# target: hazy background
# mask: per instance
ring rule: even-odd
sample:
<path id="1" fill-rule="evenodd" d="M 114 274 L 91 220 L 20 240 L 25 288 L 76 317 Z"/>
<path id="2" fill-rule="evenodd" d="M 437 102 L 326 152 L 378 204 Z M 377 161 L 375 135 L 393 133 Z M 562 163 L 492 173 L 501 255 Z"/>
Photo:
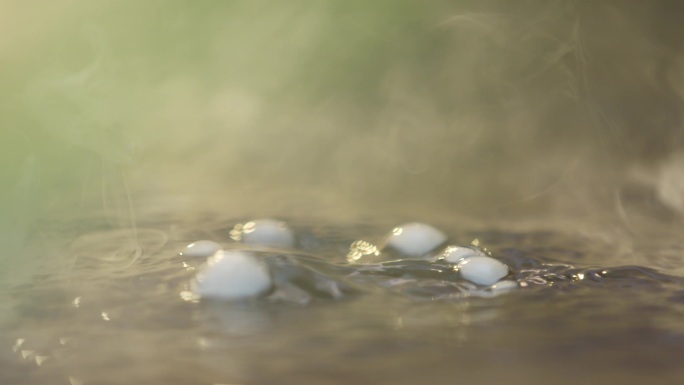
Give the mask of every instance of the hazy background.
<path id="1" fill-rule="evenodd" d="M 598 232 L 629 249 L 636 240 L 663 234 L 673 255 L 681 256 L 681 215 L 684 211 L 684 132 L 681 125 L 684 90 L 684 7 L 680 1 L 446 1 L 385 0 L 363 1 L 96 1 L 92 0 L 26 1 L 0 0 L 0 232 L 5 251 L 18 249 L 27 236 L 58 220 L 104 215 L 123 228 L 164 215 L 188 218 L 207 212 L 226 219 L 246 215 L 315 218 L 332 222 L 400 217 L 426 221 L 471 220 L 490 226 L 529 226 Z"/>

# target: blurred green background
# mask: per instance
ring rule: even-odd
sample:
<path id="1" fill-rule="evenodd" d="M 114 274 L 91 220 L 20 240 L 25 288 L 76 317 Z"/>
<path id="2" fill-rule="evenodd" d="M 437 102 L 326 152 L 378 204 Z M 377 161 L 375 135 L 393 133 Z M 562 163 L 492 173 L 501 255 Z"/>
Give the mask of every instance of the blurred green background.
<path id="1" fill-rule="evenodd" d="M 681 147 L 681 28 L 676 21 L 682 7 L 675 2 L 606 1 L 286 1 L 63 1 L 0 1 L 0 155 L 2 179 L 0 230 L 4 244 L 17 247 L 37 222 L 104 215 L 123 228 L 161 213 L 190 217 L 204 211 L 228 218 L 243 215 L 314 217 L 335 221 L 405 216 L 423 220 L 469 217 L 492 222 L 508 218 L 517 223 L 542 220 L 549 225 L 571 221 L 620 228 L 654 218 L 670 226 L 678 220 L 677 200 L 658 196 L 659 171 Z M 670 198 L 682 192 L 676 183 Z"/>

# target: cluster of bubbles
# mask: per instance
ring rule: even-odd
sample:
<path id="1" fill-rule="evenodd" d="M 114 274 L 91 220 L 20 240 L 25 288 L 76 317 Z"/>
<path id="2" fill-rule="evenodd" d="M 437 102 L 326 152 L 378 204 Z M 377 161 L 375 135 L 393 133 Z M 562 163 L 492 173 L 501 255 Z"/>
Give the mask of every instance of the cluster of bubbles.
<path id="1" fill-rule="evenodd" d="M 241 300 L 268 295 L 280 296 L 291 286 L 289 281 L 301 278 L 302 274 L 292 272 L 295 261 L 287 256 L 297 253 L 297 238 L 294 231 L 285 222 L 271 219 L 263 219 L 235 225 L 229 236 L 244 247 L 233 250 L 211 240 L 199 240 L 186 246 L 180 253 L 182 257 L 207 259 L 198 269 L 191 284 L 191 298 L 199 298 L 219 300 Z M 398 266 L 407 270 L 403 264 L 418 263 L 421 269 L 433 267 L 434 271 L 451 273 L 443 275 L 454 284 L 461 282 L 476 295 L 497 295 L 519 287 L 518 282 L 504 278 L 512 274 L 509 266 L 491 256 L 486 249 L 479 248 L 477 239 L 469 246 L 451 245 L 443 232 L 429 225 L 421 223 L 408 223 L 394 228 L 379 245 L 363 240 L 358 240 L 352 243 L 346 256 L 346 262 L 334 265 L 340 270 L 344 271 L 347 277 L 357 277 L 364 272 L 387 272 L 390 277 L 392 268 Z M 313 270 L 315 289 L 325 291 L 333 297 L 341 297 L 344 290 L 344 284 Z M 271 257 L 270 261 L 265 259 L 264 255 Z M 367 282 L 361 278 L 356 282 Z"/>

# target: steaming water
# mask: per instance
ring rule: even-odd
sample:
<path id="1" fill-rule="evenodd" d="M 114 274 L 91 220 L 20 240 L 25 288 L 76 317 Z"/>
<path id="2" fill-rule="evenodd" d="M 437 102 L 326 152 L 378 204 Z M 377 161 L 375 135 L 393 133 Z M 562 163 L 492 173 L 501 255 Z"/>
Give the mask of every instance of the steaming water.
<path id="1" fill-rule="evenodd" d="M 414 260 L 401 260 L 369 265 L 346 263 L 348 246 L 358 239 L 381 239 L 392 226 L 387 223 L 323 223 L 291 222 L 300 240 L 297 250 L 251 250 L 270 265 L 279 288 L 267 297 L 234 303 L 189 300 L 185 294 L 201 260 L 177 255 L 188 242 L 201 238 L 217 240 L 227 248 L 250 250 L 249 246 L 231 241 L 228 234 L 238 220 L 203 221 L 201 225 L 169 220 L 144 224 L 137 235 L 140 252 L 123 248 L 131 234 L 91 220 L 86 226 L 97 231 L 84 233 L 71 243 L 48 240 L 53 255 L 23 284 L 4 288 L 1 357 L 3 383 L 110 384 L 151 384 L 396 383 L 546 383 L 602 382 L 641 383 L 654 379 L 667 382 L 684 377 L 680 359 L 684 351 L 684 279 L 641 266 L 616 266 L 603 264 L 615 251 L 612 246 L 587 237 L 551 232 L 515 232 L 474 229 L 461 225 L 441 224 L 453 243 L 467 244 L 474 239 L 512 269 L 511 276 L 521 287 L 511 292 L 491 296 L 464 281 L 445 263 Z"/>
<path id="2" fill-rule="evenodd" d="M 684 260 L 684 118 L 684 31 L 680 1 L 359 1 L 159 1 L 0 1 L 0 382 L 4 384 L 133 384 L 560 383 L 681 383 Z M 264 298 L 233 304 L 191 301 L 186 292 L 200 260 L 185 260 L 177 254 L 187 243 L 207 238 L 230 248 L 245 249 L 228 238 L 233 225 L 255 218 L 283 218 L 293 227 L 298 239 L 297 248 L 255 252 L 274 270 L 278 290 Z M 511 267 L 519 289 L 500 295 L 474 288 L 444 264 L 405 260 L 370 266 L 350 265 L 344 259 L 353 241 L 378 242 L 396 225 L 417 220 L 444 230 L 453 244 L 468 245 L 474 239 Z"/>

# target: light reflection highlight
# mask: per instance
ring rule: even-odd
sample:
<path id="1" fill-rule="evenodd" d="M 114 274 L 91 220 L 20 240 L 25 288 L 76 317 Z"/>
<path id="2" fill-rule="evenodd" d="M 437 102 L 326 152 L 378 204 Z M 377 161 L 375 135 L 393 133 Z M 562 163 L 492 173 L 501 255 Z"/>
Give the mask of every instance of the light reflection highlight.
<path id="1" fill-rule="evenodd" d="M 194 271 L 195 269 L 195 267 L 194 266 L 190 266 L 187 262 L 183 261 L 182 263 L 182 267 L 188 271 Z"/>
<path id="2" fill-rule="evenodd" d="M 242 233 L 244 234 L 248 234 L 253 232 L 254 231 L 256 227 L 256 223 L 252 221 L 245 223 L 242 228 Z"/>
<path id="3" fill-rule="evenodd" d="M 13 346 L 13 351 L 16 353 L 21 347 L 25 342 L 26 340 L 22 338 L 19 339 L 18 338 Z"/>
<path id="4" fill-rule="evenodd" d="M 234 240 L 235 241 L 240 241 L 242 240 L 243 228 L 243 224 L 236 224 L 229 234 L 230 238 Z"/>
<path id="5" fill-rule="evenodd" d="M 353 243 L 350 247 L 350 251 L 347 255 L 347 261 L 351 263 L 351 262 L 355 262 L 366 256 L 379 256 L 380 253 L 376 245 L 366 241 L 358 240 Z"/>
<path id="6" fill-rule="evenodd" d="M 192 291 L 190 290 L 184 290 L 179 293 L 180 297 L 185 301 L 190 302 L 199 302 L 200 298 L 200 296 Z"/>
<path id="7" fill-rule="evenodd" d="M 51 357 L 49 356 L 35 356 L 35 361 L 37 365 L 37 366 L 41 366 L 43 363 L 45 361 Z"/>

